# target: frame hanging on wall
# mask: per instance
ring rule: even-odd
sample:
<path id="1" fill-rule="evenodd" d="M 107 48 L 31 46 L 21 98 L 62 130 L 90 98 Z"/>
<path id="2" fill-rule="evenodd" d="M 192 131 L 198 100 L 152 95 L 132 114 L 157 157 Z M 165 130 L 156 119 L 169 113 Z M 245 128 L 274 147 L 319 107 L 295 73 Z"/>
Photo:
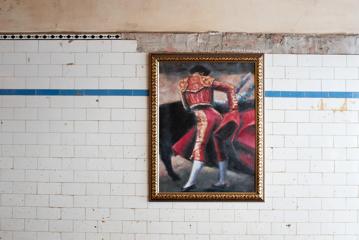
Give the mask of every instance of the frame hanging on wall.
<path id="1" fill-rule="evenodd" d="M 182 53 L 178 54 L 164 53 L 162 54 L 150 54 L 151 73 L 150 78 L 150 96 L 151 100 L 150 113 L 151 118 L 150 125 L 151 133 L 150 146 L 151 154 L 149 180 L 150 200 L 223 200 L 264 201 L 263 112 L 263 54 Z"/>

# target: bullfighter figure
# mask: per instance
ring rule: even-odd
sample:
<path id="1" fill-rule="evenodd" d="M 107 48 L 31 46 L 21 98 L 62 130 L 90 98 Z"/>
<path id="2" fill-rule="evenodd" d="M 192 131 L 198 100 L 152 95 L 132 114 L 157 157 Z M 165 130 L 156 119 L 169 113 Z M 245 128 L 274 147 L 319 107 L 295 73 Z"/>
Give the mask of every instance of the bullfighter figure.
<path id="1" fill-rule="evenodd" d="M 238 104 L 235 93 L 235 88 L 231 84 L 218 81 L 209 75 L 211 71 L 202 65 L 197 65 L 189 70 L 190 75 L 179 81 L 178 86 L 184 108 L 194 113 L 196 122 L 196 125 L 192 133 L 188 132 L 176 143 L 172 147 L 174 154 L 184 156 L 185 149 L 190 147 L 189 142 L 192 142 L 191 148 L 191 159 L 193 159 L 193 163 L 190 175 L 188 180 L 181 190 L 185 192 L 196 188 L 196 180 L 204 164 L 207 144 L 211 139 L 213 142 L 215 155 L 218 162 L 219 172 L 219 177 L 217 182 L 212 186 L 223 188 L 226 186 L 226 177 L 227 165 L 226 156 L 223 150 L 223 138 L 217 133 L 223 124 L 223 116 L 213 108 L 213 99 L 214 91 L 220 91 L 226 93 L 229 109 L 229 111 L 238 111 Z M 193 137 L 195 139 L 193 144 Z"/>

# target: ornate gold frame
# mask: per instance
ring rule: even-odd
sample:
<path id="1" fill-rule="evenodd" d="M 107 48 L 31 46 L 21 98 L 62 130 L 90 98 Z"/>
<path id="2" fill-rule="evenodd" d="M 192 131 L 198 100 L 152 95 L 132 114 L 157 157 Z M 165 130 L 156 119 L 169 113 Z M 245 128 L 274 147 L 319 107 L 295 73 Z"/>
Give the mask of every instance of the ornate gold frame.
<path id="1" fill-rule="evenodd" d="M 206 201 L 222 200 L 233 201 L 264 201 L 264 110 L 264 101 L 263 96 L 264 92 L 263 75 L 264 54 L 222 53 L 154 53 L 149 55 L 150 69 L 150 146 L 149 180 L 149 198 L 151 201 L 168 200 L 180 200 L 191 201 L 195 200 Z M 256 130 L 256 163 L 255 178 L 256 192 L 164 192 L 159 192 L 159 177 L 158 173 L 159 155 L 159 104 L 158 100 L 159 88 L 159 66 L 161 61 L 196 61 L 219 62 L 251 62 L 255 63 L 255 82 Z"/>

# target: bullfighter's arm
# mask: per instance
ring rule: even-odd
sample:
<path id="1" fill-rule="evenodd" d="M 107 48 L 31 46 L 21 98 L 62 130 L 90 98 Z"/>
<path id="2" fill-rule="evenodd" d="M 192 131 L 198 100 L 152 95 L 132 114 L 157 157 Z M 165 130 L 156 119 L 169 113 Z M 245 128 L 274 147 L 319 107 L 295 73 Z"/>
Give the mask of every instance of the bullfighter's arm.
<path id="1" fill-rule="evenodd" d="M 178 83 L 178 88 L 182 103 L 183 106 L 186 111 L 189 111 L 190 109 L 185 97 L 185 91 L 188 85 L 187 78 L 185 78 L 181 80 Z"/>
<path id="2" fill-rule="evenodd" d="M 234 86 L 228 83 L 221 82 L 217 81 L 213 81 L 213 85 L 212 85 L 215 90 L 221 91 L 226 93 L 228 101 L 228 103 L 230 111 L 237 110 L 238 110 L 238 102 L 236 97 L 235 90 Z"/>
<path id="3" fill-rule="evenodd" d="M 180 93 L 181 97 L 182 104 L 185 110 L 188 111 L 190 110 L 190 108 L 188 104 L 184 95 L 184 92 L 182 92 Z"/>

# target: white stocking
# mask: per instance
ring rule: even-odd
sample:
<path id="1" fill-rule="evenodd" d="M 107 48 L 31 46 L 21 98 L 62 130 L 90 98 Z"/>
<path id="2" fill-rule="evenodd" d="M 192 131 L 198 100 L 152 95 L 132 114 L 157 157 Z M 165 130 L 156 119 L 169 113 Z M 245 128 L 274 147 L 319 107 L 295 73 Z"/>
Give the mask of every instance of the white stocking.
<path id="1" fill-rule="evenodd" d="M 192 169 L 190 175 L 190 176 L 187 182 L 184 186 L 184 188 L 190 187 L 191 186 L 195 184 L 196 182 L 197 177 L 203 166 L 204 165 L 202 161 L 194 160 L 193 162 Z"/>
<path id="2" fill-rule="evenodd" d="M 213 185 L 217 186 L 223 186 L 225 183 L 227 168 L 227 161 L 220 161 L 219 164 L 219 178 L 218 182 Z"/>

